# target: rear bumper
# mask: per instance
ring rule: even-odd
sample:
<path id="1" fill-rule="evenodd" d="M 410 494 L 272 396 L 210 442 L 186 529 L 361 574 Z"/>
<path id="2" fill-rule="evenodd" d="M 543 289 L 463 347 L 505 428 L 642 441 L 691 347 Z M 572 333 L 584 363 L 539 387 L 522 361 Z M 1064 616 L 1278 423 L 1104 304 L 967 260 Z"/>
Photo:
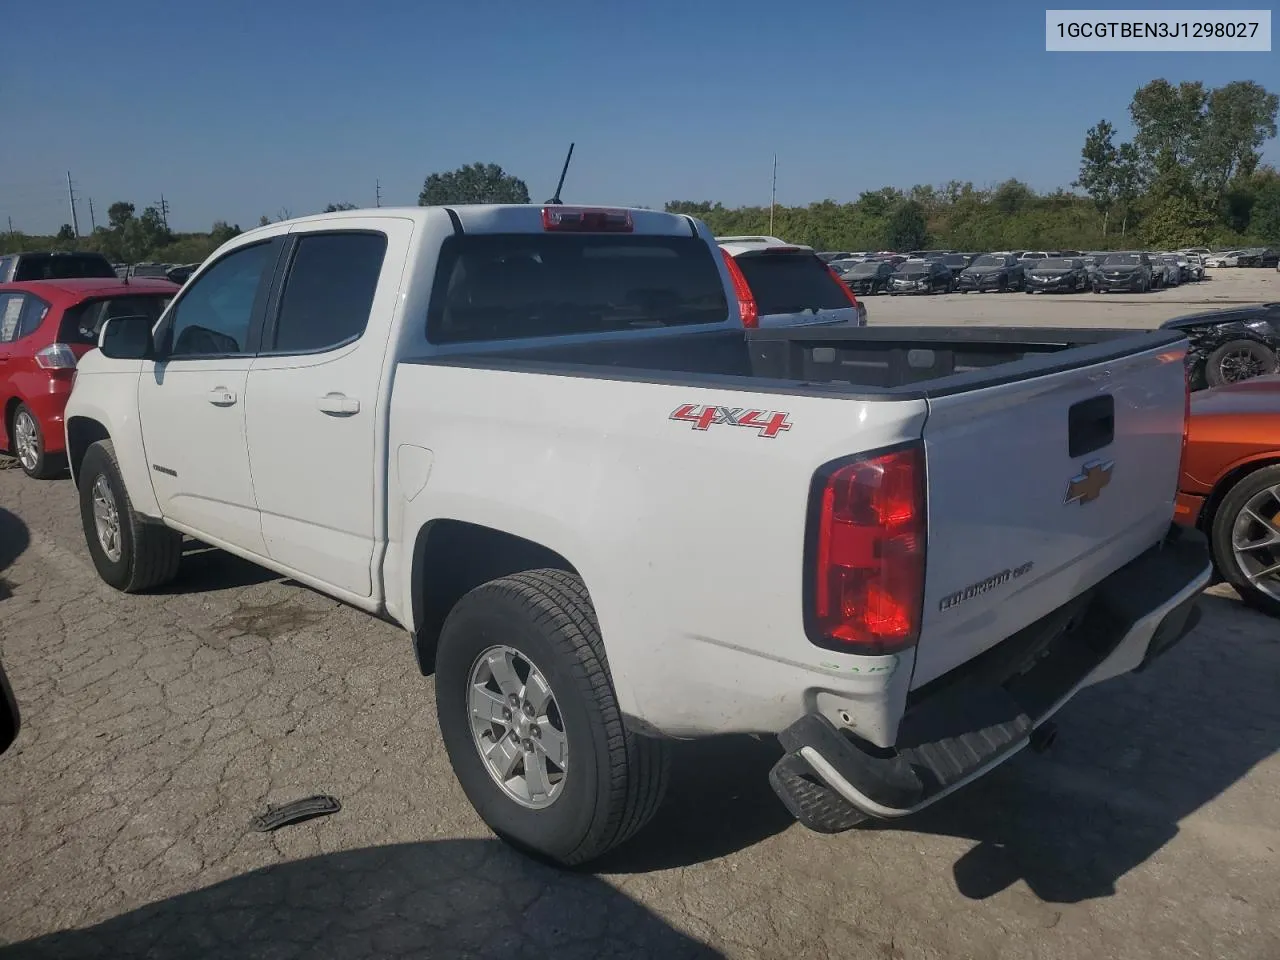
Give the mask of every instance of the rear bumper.
<path id="1" fill-rule="evenodd" d="M 1109 577 L 1091 593 L 1000 644 L 970 664 L 921 688 L 902 720 L 896 747 L 886 751 L 856 741 L 818 713 L 809 713 L 778 735 L 786 753 L 770 774 L 771 785 L 798 820 L 816 829 L 830 831 L 833 823 L 853 822 L 860 816 L 891 819 L 913 814 L 994 768 L 1029 744 L 1033 733 L 1082 688 L 1124 673 L 1142 670 L 1189 633 L 1199 619 L 1198 596 L 1212 575 L 1207 542 L 1197 530 L 1174 526 L 1164 541 Z"/>

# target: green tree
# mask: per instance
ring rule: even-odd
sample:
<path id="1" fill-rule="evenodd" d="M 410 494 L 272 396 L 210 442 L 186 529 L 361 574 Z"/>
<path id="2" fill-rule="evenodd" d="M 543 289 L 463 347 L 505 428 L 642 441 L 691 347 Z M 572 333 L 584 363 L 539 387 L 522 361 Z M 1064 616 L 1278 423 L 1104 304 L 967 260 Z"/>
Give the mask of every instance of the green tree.
<path id="1" fill-rule="evenodd" d="M 926 220 L 923 207 L 917 201 L 907 200 L 898 204 L 890 214 L 885 229 L 884 238 L 887 249 L 906 250 L 923 247 L 927 242 L 928 238 Z"/>
<path id="2" fill-rule="evenodd" d="M 122 231 L 129 221 L 133 219 L 135 212 L 134 204 L 123 201 L 117 201 L 108 207 L 108 225 L 111 230 Z"/>
<path id="3" fill-rule="evenodd" d="M 323 213 L 328 213 L 352 210 L 358 209 L 356 205 L 351 203 L 339 202 L 341 203 L 330 203 L 324 208 Z"/>
<path id="4" fill-rule="evenodd" d="M 1203 130 L 1208 95 L 1202 82 L 1182 82 L 1176 87 L 1162 78 L 1150 82 L 1136 91 L 1130 105 L 1130 114 L 1137 131 L 1134 140 L 1144 163 L 1153 166 L 1159 157 L 1181 164 L 1190 164 L 1195 161 Z"/>
<path id="5" fill-rule="evenodd" d="M 1250 176 L 1258 166 L 1261 144 L 1277 135 L 1277 111 L 1280 106 L 1280 98 L 1252 81 L 1236 81 L 1210 91 L 1196 156 L 1196 178 L 1215 200 L 1220 199 L 1233 179 Z"/>
<path id="6" fill-rule="evenodd" d="M 1081 162 L 1079 175 L 1073 186 L 1083 189 L 1090 197 L 1098 211 L 1103 217 L 1103 236 L 1107 231 L 1107 221 L 1116 199 L 1116 185 L 1119 161 L 1119 153 L 1113 142 L 1114 127 L 1104 119 L 1087 131 L 1084 145 L 1081 152 Z"/>
<path id="7" fill-rule="evenodd" d="M 419 205 L 506 203 L 528 203 L 530 198 L 527 186 L 523 180 L 506 173 L 496 164 L 473 163 L 445 173 L 433 173 L 427 177 L 419 197 Z"/>
<path id="8" fill-rule="evenodd" d="M 67 250 L 73 249 L 77 242 L 77 237 L 71 224 L 62 224 L 54 239 L 54 245 L 56 249 Z"/>

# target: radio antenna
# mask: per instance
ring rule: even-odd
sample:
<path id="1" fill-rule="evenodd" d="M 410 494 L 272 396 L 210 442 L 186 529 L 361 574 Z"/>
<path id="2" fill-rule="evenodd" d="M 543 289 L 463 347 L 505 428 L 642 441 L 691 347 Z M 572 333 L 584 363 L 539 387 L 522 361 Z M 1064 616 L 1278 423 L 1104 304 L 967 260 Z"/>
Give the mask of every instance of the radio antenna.
<path id="1" fill-rule="evenodd" d="M 547 203 L 557 205 L 563 204 L 560 197 L 562 189 L 572 156 L 575 144 L 571 142 L 559 179 L 554 195 Z"/>

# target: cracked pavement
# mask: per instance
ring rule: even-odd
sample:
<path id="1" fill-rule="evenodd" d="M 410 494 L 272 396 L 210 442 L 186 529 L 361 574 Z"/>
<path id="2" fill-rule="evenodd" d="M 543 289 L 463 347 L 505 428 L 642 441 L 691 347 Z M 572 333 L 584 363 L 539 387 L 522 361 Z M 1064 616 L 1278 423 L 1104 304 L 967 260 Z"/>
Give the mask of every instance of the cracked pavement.
<path id="1" fill-rule="evenodd" d="M 451 773 L 435 724 L 433 680 L 417 674 L 407 637 L 398 629 L 220 552 L 191 545 L 178 581 L 163 593 L 126 597 L 99 583 L 85 550 L 71 482 L 40 482 L 0 469 L 0 653 L 23 709 L 23 733 L 0 763 L 0 957 L 591 957 L 595 956 L 1130 958 L 1280 956 L 1280 696 L 1280 627 L 1214 587 L 1198 630 L 1150 670 L 1085 692 L 1059 714 L 1059 744 L 1046 756 L 1027 753 L 912 820 L 826 837 L 792 824 L 764 780 L 778 750 L 769 742 L 736 739 L 679 745 L 672 791 L 653 825 L 589 873 L 562 873 L 528 860 L 495 841 L 470 808 Z M 268 834 L 252 833 L 247 822 L 266 805 L 316 793 L 337 795 L 342 812 Z"/>

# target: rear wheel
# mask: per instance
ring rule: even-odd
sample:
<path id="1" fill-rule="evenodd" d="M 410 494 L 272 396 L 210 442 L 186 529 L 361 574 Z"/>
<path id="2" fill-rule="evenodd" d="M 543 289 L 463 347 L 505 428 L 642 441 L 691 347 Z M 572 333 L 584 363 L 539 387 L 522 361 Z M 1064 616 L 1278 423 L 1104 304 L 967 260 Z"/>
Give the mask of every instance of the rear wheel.
<path id="1" fill-rule="evenodd" d="M 439 725 L 455 774 L 476 811 L 495 833 L 515 846 L 566 865 L 585 863 L 622 843 L 649 821 L 665 793 L 670 762 L 666 743 L 627 731 L 623 724 L 592 604 L 581 578 L 562 570 L 544 569 L 515 574 L 479 586 L 462 598 L 450 613 L 441 633 L 436 660 L 436 690 Z"/>
<path id="2" fill-rule="evenodd" d="M 1269 347 L 1257 341 L 1241 339 L 1224 343 L 1210 353 L 1205 365 L 1205 374 L 1208 385 L 1214 387 L 1245 380 L 1275 372 L 1277 368 L 1277 356 Z"/>
<path id="3" fill-rule="evenodd" d="M 88 548 L 98 574 L 106 583 L 125 592 L 138 592 L 168 583 L 176 576 L 181 558 L 182 535 L 158 523 L 146 520 L 135 512 L 117 465 L 112 442 L 107 440 L 92 444 L 84 456 L 79 472 L 79 494 L 83 528 Z"/>
<path id="4" fill-rule="evenodd" d="M 36 415 L 24 404 L 19 404 L 10 427 L 11 449 L 24 472 L 29 476 L 36 479 L 49 479 L 54 477 L 62 470 L 62 464 L 57 456 L 48 454 L 45 448 L 44 434 Z"/>
<path id="5" fill-rule="evenodd" d="M 1224 579 L 1234 587 L 1246 603 L 1267 613 L 1280 616 L 1280 465 L 1260 469 L 1248 475 L 1227 492 L 1215 514 L 1211 532 L 1211 541 L 1215 563 Z"/>

